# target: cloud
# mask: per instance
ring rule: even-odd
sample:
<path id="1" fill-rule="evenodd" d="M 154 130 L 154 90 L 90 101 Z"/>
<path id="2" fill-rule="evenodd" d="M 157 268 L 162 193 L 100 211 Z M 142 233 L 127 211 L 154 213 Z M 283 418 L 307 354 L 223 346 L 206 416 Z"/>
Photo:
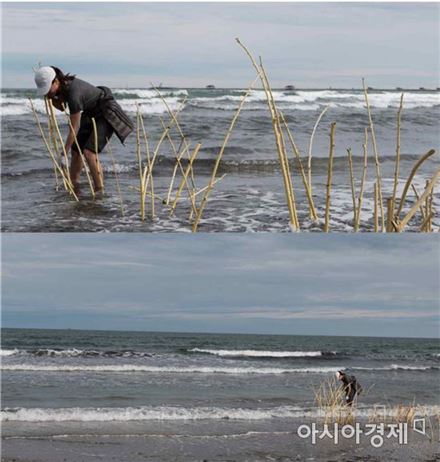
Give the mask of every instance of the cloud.
<path id="1" fill-rule="evenodd" d="M 251 65 L 233 39 L 238 36 L 258 55 L 262 55 L 274 85 L 281 85 L 294 79 L 296 86 L 306 86 L 312 83 L 325 87 L 342 83 L 359 84 L 360 76 L 372 76 L 374 85 L 437 84 L 439 59 L 438 4 L 420 3 L 415 7 L 395 2 L 385 7 L 376 4 L 330 3 L 156 3 L 152 2 L 120 3 L 103 2 L 95 3 L 80 2 L 76 3 L 4 3 L 3 8 L 2 33 L 3 37 L 3 78 L 6 85 L 33 86 L 30 67 L 40 59 L 47 64 L 56 64 L 84 77 L 115 86 L 127 85 L 146 86 L 151 79 L 175 85 L 205 85 L 207 80 L 213 80 L 219 86 L 245 86 L 254 74 Z M 62 53 L 53 40 L 61 37 L 75 37 L 75 40 L 63 40 Z"/>
<path id="2" fill-rule="evenodd" d="M 405 320 L 412 320 L 415 329 L 438 312 L 439 287 L 438 237 L 406 234 L 400 236 L 356 235 L 221 234 L 177 235 L 173 234 L 4 234 L 3 239 L 3 285 L 2 316 L 4 325 L 19 326 L 47 322 L 49 328 L 55 322 L 69 328 L 75 315 L 75 327 L 123 325 L 127 328 L 139 329 L 143 326 L 151 330 L 167 323 L 177 330 L 187 328 L 192 319 L 195 323 L 204 322 L 203 328 L 210 329 L 222 327 L 225 331 L 236 331 L 238 324 L 251 331 L 268 329 L 275 333 L 289 327 L 282 322 L 303 320 L 309 330 L 318 334 L 331 328 L 334 335 L 343 332 L 344 326 L 336 324 L 329 326 L 328 322 L 339 319 L 354 323 L 353 332 L 362 332 L 364 325 L 359 320 L 368 320 L 379 328 L 380 320 L 393 320 L 393 332 L 402 334 Z M 433 323 L 431 329 L 425 330 L 425 335 L 431 335 L 435 328 Z"/>

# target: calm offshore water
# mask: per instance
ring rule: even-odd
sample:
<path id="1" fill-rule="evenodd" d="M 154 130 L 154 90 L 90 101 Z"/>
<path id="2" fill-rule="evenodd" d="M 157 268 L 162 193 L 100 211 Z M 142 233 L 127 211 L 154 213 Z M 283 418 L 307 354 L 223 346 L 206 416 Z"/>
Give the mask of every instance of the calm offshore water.
<path id="1" fill-rule="evenodd" d="M 2 125 L 2 159 L 3 231 L 188 231 L 190 227 L 188 219 L 190 209 L 188 200 L 183 200 L 171 218 L 158 199 L 156 206 L 157 218 L 141 223 L 139 219 L 138 176 L 136 157 L 136 138 L 133 133 L 123 147 L 114 136 L 112 146 L 122 191 L 124 215 L 122 216 L 111 159 L 107 152 L 100 155 L 106 178 L 106 197 L 95 201 L 91 200 L 83 173 L 84 197 L 80 204 L 70 200 L 64 192 L 54 190 L 54 175 L 49 158 L 38 132 L 27 98 L 32 97 L 43 121 L 44 106 L 33 90 L 3 89 L 1 103 Z M 270 117 L 263 90 L 254 90 L 245 105 L 232 134 L 221 165 L 219 175 L 226 173 L 226 177 L 214 187 L 200 225 L 200 231 L 289 231 L 288 215 Z M 330 106 L 317 129 L 313 146 L 313 178 L 314 198 L 322 222 L 325 199 L 330 123 L 336 122 L 335 155 L 331 212 L 331 230 L 351 232 L 353 215 L 346 148 L 351 147 L 355 160 L 356 190 L 360 187 L 362 144 L 368 120 L 362 91 L 349 89 L 276 91 L 274 97 L 285 115 L 303 158 L 307 155 L 310 136 L 317 118 L 326 105 Z M 202 146 L 194 167 L 196 188 L 206 187 L 217 155 L 244 90 L 240 89 L 163 89 L 163 94 L 170 108 L 175 110 L 186 100 L 179 121 L 193 148 L 198 141 Z M 417 159 L 431 148 L 438 150 L 440 146 L 440 93 L 436 91 L 409 90 L 405 92 L 401 136 L 401 176 L 406 178 Z M 393 185 L 397 109 L 400 101 L 400 90 L 371 90 L 370 97 L 382 170 L 384 197 L 388 197 Z M 162 132 L 161 119 L 168 120 L 164 104 L 151 89 L 114 89 L 115 96 L 125 110 L 133 116 L 137 101 L 140 105 L 151 147 L 155 145 Z M 154 169 L 155 191 L 161 200 L 166 197 L 174 165 L 173 152 L 168 142 L 164 142 Z M 373 225 L 373 187 L 375 179 L 373 153 L 369 140 L 369 164 L 362 215 L 363 230 L 370 231 Z M 310 222 L 301 179 L 292 161 L 293 178 L 301 226 L 303 230 L 319 231 L 321 226 Z M 420 192 L 439 163 L 437 153 L 420 171 L 413 182 Z M 58 119 L 65 135 L 67 131 L 65 116 L 59 113 Z M 408 229 L 418 230 L 421 218 L 416 218 Z M 172 136 L 174 143 L 179 144 L 178 132 L 174 130 Z M 414 193 L 410 190 L 408 207 L 414 199 Z M 436 195 L 433 206 L 438 208 L 440 198 Z M 404 188 L 401 180 L 399 192 Z M 436 216 L 435 225 L 440 224 Z"/>
<path id="2" fill-rule="evenodd" d="M 385 338 L 169 333 L 2 329 L 2 411 L 3 431 L 11 436 L 25 428 L 35 431 L 59 432 L 71 427 L 98 432 L 110 426 L 125 435 L 136 428 L 162 424 L 180 426 L 190 422 L 220 431 L 226 420 L 242 426 L 271 422 L 275 426 L 285 426 L 294 420 L 316 415 L 313 391 L 325 380 L 333 377 L 336 371 L 343 368 L 355 374 L 365 391 L 360 398 L 358 412 L 366 416 L 376 405 L 409 404 L 414 401 L 433 412 L 438 411 L 440 357 L 438 340 Z"/>

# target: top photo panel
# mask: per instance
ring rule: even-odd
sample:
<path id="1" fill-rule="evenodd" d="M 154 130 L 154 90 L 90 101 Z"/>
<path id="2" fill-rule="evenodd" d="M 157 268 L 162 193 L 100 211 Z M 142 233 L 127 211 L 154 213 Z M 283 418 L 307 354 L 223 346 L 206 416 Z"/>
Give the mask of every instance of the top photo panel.
<path id="1" fill-rule="evenodd" d="M 440 3 L 164 3 L 2 2 L 2 83 L 1 88 L 2 232 L 383 232 L 438 232 L 440 227 L 438 183 L 440 175 L 440 19 Z"/>

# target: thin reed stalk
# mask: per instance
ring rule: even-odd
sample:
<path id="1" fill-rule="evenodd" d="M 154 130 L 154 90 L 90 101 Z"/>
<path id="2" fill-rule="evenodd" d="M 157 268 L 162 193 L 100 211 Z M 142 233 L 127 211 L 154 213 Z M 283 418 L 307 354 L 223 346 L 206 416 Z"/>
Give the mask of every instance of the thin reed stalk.
<path id="1" fill-rule="evenodd" d="M 63 179 L 66 190 L 72 194 L 76 201 L 80 201 L 79 200 L 75 192 L 70 178 L 61 167 L 55 157 L 47 140 L 41 125 L 39 118 L 37 114 L 32 100 L 29 98 L 32 110 L 41 136 L 51 159 L 53 163 Z"/>
<path id="2" fill-rule="evenodd" d="M 307 180 L 306 176 L 301 159 L 300 154 L 286 120 L 285 121 L 284 113 L 280 112 L 281 117 L 294 153 L 299 166 L 299 168 L 302 178 L 310 210 L 310 215 L 312 219 L 316 221 L 318 218 L 311 191 L 310 183 Z"/>
<path id="3" fill-rule="evenodd" d="M 391 198 L 387 198 L 387 212 L 386 231 L 387 233 L 392 232 L 394 231 L 394 227 L 393 222 L 394 224 L 393 204 L 394 204 L 392 197 Z"/>
<path id="4" fill-rule="evenodd" d="M 193 193 L 195 189 L 192 190 L 187 180 L 187 175 L 185 175 L 185 171 L 181 161 L 184 152 L 186 152 L 186 146 L 180 156 L 177 151 L 175 146 L 168 132 L 167 137 L 176 159 L 176 165 L 180 170 L 182 177 L 183 186 L 186 186 L 188 193 L 188 197 L 192 198 Z M 195 201 L 191 198 L 191 204 L 193 212 L 196 213 L 197 211 Z M 192 163 L 190 160 L 189 165 L 189 170 L 188 174 L 190 174 L 192 167 Z M 162 125 L 164 129 L 165 127 L 162 118 L 161 120 Z M 171 215 L 174 211 L 174 208 L 172 208 Z M 198 148 L 197 151 L 198 153 Z"/>
<path id="5" fill-rule="evenodd" d="M 440 175 L 440 168 L 438 168 L 431 179 L 429 181 L 423 193 L 411 208 L 403 219 L 402 219 L 398 225 L 397 232 L 401 232 L 414 215 L 421 204 L 423 204 L 426 199 L 429 195 L 434 187 L 437 180 Z"/>
<path id="6" fill-rule="evenodd" d="M 193 222 L 192 227 L 192 231 L 196 232 L 205 207 L 210 193 L 215 182 L 219 166 L 225 150 L 227 144 L 231 135 L 236 122 L 239 116 L 243 106 L 247 98 L 251 92 L 253 87 L 258 79 L 259 75 L 258 75 L 248 88 L 244 96 L 242 97 L 229 127 L 218 155 L 217 156 L 209 182 L 205 192 L 202 198 Z"/>
<path id="7" fill-rule="evenodd" d="M 420 232 L 425 232 L 430 233 L 431 231 L 430 226 L 430 222 L 432 219 L 434 215 L 434 212 L 430 211 L 426 214 L 426 215 L 419 229 Z"/>
<path id="8" fill-rule="evenodd" d="M 190 147 L 182 130 L 177 118 L 174 118 L 173 111 L 172 113 L 171 109 L 163 96 L 159 90 L 159 89 L 152 85 L 152 86 L 159 96 L 164 104 L 169 114 L 173 119 L 175 123 L 175 126 L 178 131 L 183 142 L 186 148 L 186 152 L 187 152 L 189 157 L 189 155 Z M 192 170 L 190 175 L 192 187 L 194 190 L 196 189 L 194 176 Z M 180 159 L 179 162 L 180 164 Z"/>
<path id="9" fill-rule="evenodd" d="M 396 157 L 395 164 L 394 181 L 392 197 L 392 205 L 393 221 L 395 218 L 394 211 L 395 207 L 395 203 L 398 185 L 398 181 L 400 166 L 400 159 L 401 137 L 401 115 L 403 107 L 403 102 L 404 92 L 401 95 L 399 108 L 397 114 L 397 119 L 396 142 Z"/>
<path id="10" fill-rule="evenodd" d="M 146 152 L 146 163 L 148 167 L 150 172 L 151 172 L 151 161 L 149 144 L 147 135 L 141 111 L 139 109 L 139 118 L 142 130 L 142 133 L 144 141 Z M 155 216 L 154 187 L 154 181 L 152 175 L 152 173 L 150 173 L 151 177 L 150 180 L 151 202 L 151 210 L 152 220 Z M 144 191 L 143 200 L 145 197 L 146 191 Z M 143 202 L 145 203 L 145 199 Z"/>
<path id="11" fill-rule="evenodd" d="M 365 135 L 363 147 L 363 169 L 361 182 L 359 195 L 358 200 L 357 211 L 354 230 L 357 232 L 360 226 L 360 217 L 362 208 L 362 204 L 364 191 L 365 182 L 367 173 L 368 162 L 367 157 L 368 159 L 368 151 L 367 147 L 368 141 L 368 130 L 369 129 L 365 128 Z"/>
<path id="12" fill-rule="evenodd" d="M 139 178 L 139 183 L 140 205 L 140 212 L 141 220 L 144 221 L 145 219 L 145 209 L 144 192 L 143 171 L 141 151 L 140 136 L 140 129 L 139 110 L 139 106 L 136 104 L 137 109 L 136 114 L 136 155 L 138 164 Z"/>
<path id="13" fill-rule="evenodd" d="M 168 132 L 175 122 L 174 122 L 177 115 L 183 108 L 183 103 L 177 110 L 175 114 L 173 114 L 174 116 L 165 129 L 157 143 L 152 156 L 150 165 L 146 165 L 143 172 L 143 179 L 142 177 L 143 185 L 143 201 L 145 201 L 146 196 L 148 188 L 149 182 L 153 180 L 153 170 L 154 166 L 160 147 L 165 139 Z M 152 195 L 153 201 L 155 196 L 153 192 Z"/>
<path id="14" fill-rule="evenodd" d="M 171 200 L 171 196 L 178 167 L 178 163 L 176 162 L 173 168 L 173 171 L 171 180 L 169 186 L 166 200 L 163 204 L 168 205 Z M 184 152 L 181 152 L 182 144 L 183 144 L 183 140 L 181 139 L 179 146 L 177 150 L 180 153 L 179 156 L 183 156 Z M 186 146 L 183 151 L 187 151 L 187 147 Z"/>
<path id="15" fill-rule="evenodd" d="M 353 223 L 357 222 L 356 221 L 357 212 L 356 207 L 355 184 L 354 179 L 353 162 L 351 148 L 347 148 L 349 168 L 352 198 L 353 206 L 353 212 L 354 216 L 353 219 Z"/>
<path id="16" fill-rule="evenodd" d="M 109 153 L 111 158 L 114 176 L 115 176 L 116 186 L 118 194 L 120 201 L 121 215 L 123 218 L 125 214 L 124 210 L 122 194 L 120 186 L 119 178 L 116 167 L 115 158 L 114 158 L 112 150 L 111 145 L 108 139 L 107 138 L 107 142 Z"/>
<path id="17" fill-rule="evenodd" d="M 365 85 L 365 81 L 366 80 L 362 79 L 364 93 L 367 109 L 369 120 L 370 129 L 372 140 L 373 150 L 375 158 L 376 176 L 377 185 L 378 191 L 378 199 L 380 208 L 381 220 L 381 230 L 385 232 L 385 225 L 383 201 L 382 193 L 380 163 L 379 156 L 377 148 L 376 140 L 370 106 L 369 103 L 367 90 Z"/>
<path id="18" fill-rule="evenodd" d="M 398 220 L 402 211 L 405 201 L 408 190 L 410 186 L 417 171 L 424 162 L 435 153 L 435 149 L 431 149 L 418 160 L 413 167 L 407 180 L 404 188 L 399 202 L 399 206 L 395 214 L 396 220 Z"/>
<path id="19" fill-rule="evenodd" d="M 412 188 L 416 198 L 417 201 L 419 198 L 420 197 L 416 188 L 413 183 L 412 185 L 411 183 L 411 188 Z M 424 220 L 426 215 L 425 212 L 423 205 L 420 206 L 421 217 L 422 215 L 422 220 Z"/>
<path id="20" fill-rule="evenodd" d="M 58 155 L 58 150 L 56 138 L 54 135 L 53 130 L 51 115 L 49 108 L 48 101 L 46 97 L 44 97 L 44 99 L 46 114 L 48 122 L 49 136 L 50 144 L 52 144 L 55 154 L 56 155 Z M 55 165 L 53 165 L 55 178 L 56 188 L 57 191 L 59 187 L 59 182 L 58 173 L 57 169 Z"/>
<path id="21" fill-rule="evenodd" d="M 92 181 L 89 170 L 88 163 L 83 154 L 78 142 L 76 132 L 73 127 L 70 119 L 70 115 L 67 112 L 65 104 L 63 108 L 67 118 L 69 128 L 73 134 L 74 138 L 74 142 L 76 146 L 81 159 L 83 163 L 89 185 L 93 198 L 95 198 L 95 193 Z M 59 128 L 58 124 L 55 117 L 54 122 L 58 135 L 63 147 L 63 150 L 66 161 L 67 166 L 67 153 L 65 147 Z M 49 101 L 49 104 L 52 105 L 52 101 Z"/>
<path id="22" fill-rule="evenodd" d="M 269 109 L 271 109 L 273 127 L 278 148 L 279 148 L 280 161 L 283 166 L 283 172 L 288 191 L 288 200 L 291 217 L 291 226 L 294 231 L 299 231 L 300 227 L 298 219 L 292 178 L 283 134 L 280 121 L 280 115 L 276 107 L 275 101 L 269 81 L 260 56 L 260 63 L 261 75 L 266 84 L 267 92 L 269 96 Z"/>
<path id="23" fill-rule="evenodd" d="M 312 194 L 312 149 L 314 137 L 315 133 L 320 121 L 326 112 L 330 107 L 330 105 L 327 105 L 320 114 L 315 124 L 310 138 L 308 152 L 307 170 L 307 174 L 308 182 L 310 190 L 310 194 Z M 312 215 L 311 218 L 313 218 Z"/>
<path id="24" fill-rule="evenodd" d="M 95 118 L 92 117 L 91 119 L 93 127 L 94 139 L 95 153 L 96 157 L 98 174 L 100 179 L 101 185 L 100 185 L 103 191 L 104 191 L 104 178 L 101 164 L 99 155 L 98 136 L 97 128 Z"/>
<path id="25" fill-rule="evenodd" d="M 187 185 L 187 178 L 191 171 L 193 163 L 200 149 L 201 145 L 202 144 L 198 143 L 195 148 L 189 159 L 187 167 L 184 173 L 183 172 L 183 177 L 170 210 L 170 216 L 174 213 L 176 207 L 182 191 L 184 186 Z M 194 208 L 196 213 L 198 211 L 195 207 L 195 202 L 194 197 L 188 187 L 189 198 Z"/>
<path id="26" fill-rule="evenodd" d="M 377 233 L 379 229 L 378 206 L 379 195 L 378 190 L 378 184 L 376 181 L 374 184 L 374 232 Z"/>
<path id="27" fill-rule="evenodd" d="M 324 228 L 324 232 L 329 233 L 330 207 L 330 202 L 332 183 L 333 164 L 334 144 L 334 138 L 336 123 L 332 123 L 330 133 L 330 143 L 328 165 L 328 174 L 327 179 L 326 198 L 325 217 Z"/>

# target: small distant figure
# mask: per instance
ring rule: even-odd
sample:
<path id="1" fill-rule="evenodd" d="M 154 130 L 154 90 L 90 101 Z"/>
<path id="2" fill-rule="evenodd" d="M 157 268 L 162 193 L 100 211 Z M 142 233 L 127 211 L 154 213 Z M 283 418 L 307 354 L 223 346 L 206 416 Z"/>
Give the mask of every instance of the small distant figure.
<path id="1" fill-rule="evenodd" d="M 337 378 L 342 382 L 342 386 L 345 394 L 345 401 L 347 406 L 352 406 L 354 400 L 357 395 L 361 393 L 362 389 L 361 385 L 357 382 L 356 377 L 352 375 L 348 375 L 343 371 L 338 371 L 336 374 Z"/>

